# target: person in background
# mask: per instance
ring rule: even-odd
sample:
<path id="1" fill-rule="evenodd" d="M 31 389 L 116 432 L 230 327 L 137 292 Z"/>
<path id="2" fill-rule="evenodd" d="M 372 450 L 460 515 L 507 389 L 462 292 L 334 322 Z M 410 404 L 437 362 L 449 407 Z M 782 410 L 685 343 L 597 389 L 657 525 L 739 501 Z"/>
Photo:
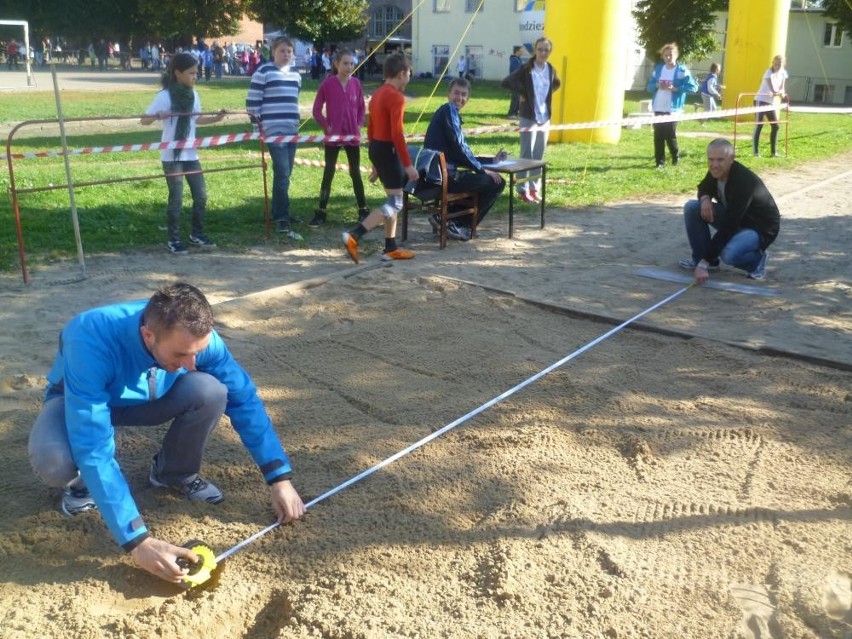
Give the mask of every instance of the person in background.
<path id="1" fill-rule="evenodd" d="M 717 100 L 721 101 L 722 97 L 719 91 L 722 87 L 718 83 L 721 67 L 718 63 L 714 62 L 710 65 L 709 73 L 700 85 L 700 89 L 704 110 L 706 112 L 712 112 L 717 110 Z M 707 119 L 701 119 L 701 126 L 705 125 Z"/>
<path id="2" fill-rule="evenodd" d="M 535 42 L 533 56 L 517 70 L 502 81 L 502 88 L 519 93 L 520 158 L 542 160 L 547 142 L 552 111 L 552 93 L 560 88 L 561 82 L 552 64 L 547 61 L 553 50 L 553 45 L 550 39 L 542 37 Z M 527 202 L 540 202 L 541 169 L 518 173 L 516 178 L 519 198 Z"/>
<path id="3" fill-rule="evenodd" d="M 785 56 L 778 54 L 773 59 L 772 65 L 762 76 L 761 84 L 755 99 L 755 106 L 775 105 L 777 99 L 783 99 L 786 95 L 786 81 L 788 74 L 784 67 L 785 63 Z M 777 106 L 772 110 L 758 112 L 756 125 L 753 136 L 753 157 L 759 157 L 759 145 L 764 119 L 768 120 L 771 128 L 770 137 L 771 157 L 779 157 L 777 150 L 777 137 L 779 129 L 779 110 Z"/>
<path id="4" fill-rule="evenodd" d="M 684 206 L 684 222 L 692 254 L 690 258 L 679 260 L 679 267 L 693 271 L 696 282 L 702 285 L 709 277 L 709 271 L 719 269 L 720 261 L 745 271 L 749 279 L 760 280 L 765 278 L 769 247 L 775 240 L 780 230 L 780 213 L 772 196 L 760 178 L 747 168 L 735 160 L 733 145 L 727 140 L 718 137 L 707 146 L 708 172 L 698 186 L 698 199 L 688 201 Z M 717 231 L 711 237 L 711 227 Z"/>
<path id="5" fill-rule="evenodd" d="M 162 142 L 195 139 L 195 124 L 209 124 L 221 121 L 225 114 L 200 116 L 201 108 L 200 98 L 194 88 L 197 78 L 197 65 L 194 57 L 186 53 L 179 53 L 172 57 L 162 81 L 163 89 L 157 93 L 140 122 L 145 126 L 159 120 L 163 125 Z M 182 205 L 184 177 L 189 185 L 193 201 L 191 229 L 189 239 L 191 245 L 208 249 L 217 246 L 203 233 L 207 199 L 206 183 L 195 147 L 161 149 L 161 160 L 168 187 L 167 223 L 169 238 L 167 245 L 170 252 L 180 255 L 187 254 L 188 250 L 180 238 L 180 218 Z"/>
<path id="6" fill-rule="evenodd" d="M 366 112 L 365 101 L 360 81 L 352 75 L 355 67 L 355 60 L 352 52 L 346 49 L 338 49 L 333 64 L 335 73 L 326 78 L 319 87 L 313 106 L 313 116 L 326 135 L 360 136 Z M 319 206 L 308 226 L 317 227 L 326 223 L 326 209 L 330 197 L 332 181 L 335 173 L 337 160 L 341 147 L 345 150 L 354 193 L 358 208 L 358 220 L 363 221 L 369 213 L 366 203 L 363 181 L 360 172 L 360 139 L 355 139 L 345 142 L 324 142 L 324 158 L 325 164 L 320 191 Z"/>
<path id="7" fill-rule="evenodd" d="M 679 50 L 676 42 L 663 45 L 659 52 L 663 60 L 656 65 L 646 88 L 652 95 L 652 110 L 655 116 L 667 116 L 682 111 L 687 94 L 696 92 L 698 86 L 686 65 L 677 63 Z M 658 170 L 665 167 L 665 147 L 668 147 L 672 164 L 677 166 L 680 155 L 676 130 L 678 124 L 674 121 L 653 123 L 655 163 Z"/>
<path id="8" fill-rule="evenodd" d="M 272 60 L 260 66 L 252 76 L 245 106 L 253 121 L 257 123 L 264 138 L 297 135 L 299 128 L 299 107 L 298 103 L 301 86 L 301 75 L 291 69 L 294 49 L 292 40 L 282 35 L 272 40 L 271 51 Z M 290 180 L 297 147 L 296 142 L 267 142 L 270 156 L 273 164 L 272 217 L 275 222 L 277 232 L 285 234 L 292 240 L 301 241 L 302 237 L 290 227 L 294 223 L 301 223 L 301 219 L 291 215 L 289 194 Z"/>
<path id="9" fill-rule="evenodd" d="M 457 67 L 458 78 L 464 78 L 467 72 L 467 58 L 463 55 L 458 58 L 456 67 Z"/>
<path id="10" fill-rule="evenodd" d="M 198 475 L 208 437 L 226 413 L 269 488 L 272 507 L 280 524 L 302 518 L 305 506 L 291 482 L 292 466 L 250 377 L 234 359 L 214 327 L 212 308 L 200 290 L 184 282 L 161 287 L 150 299 L 93 308 L 71 319 L 62 330 L 57 354 L 49 374 L 44 403 L 30 434 L 28 450 L 34 472 L 46 485 L 63 488 L 60 510 L 69 517 L 98 509 L 114 540 L 141 568 L 166 581 L 179 583 L 188 571 L 177 564 L 178 557 L 194 563 L 200 559 L 193 552 L 154 537 L 144 521 L 116 458 L 115 428 L 130 426 L 150 427 L 171 421 L 158 452 L 153 457 L 147 481 L 154 488 L 171 490 L 191 501 L 218 504 L 224 499 L 221 489 Z"/>
<path id="11" fill-rule="evenodd" d="M 371 229 L 383 224 L 385 232 L 385 245 L 382 257 L 383 261 L 410 259 L 414 257 L 414 252 L 397 247 L 395 238 L 398 212 L 402 210 L 403 202 L 402 188 L 408 182 L 416 181 L 419 176 L 409 155 L 404 133 L 405 98 L 403 91 L 410 81 L 411 65 L 403 53 L 394 53 L 386 57 L 384 64 L 384 83 L 373 95 L 370 101 L 368 125 L 369 156 L 373 166 L 372 180 L 379 178 L 385 190 L 387 202 L 372 211 L 351 231 L 341 234 L 344 246 L 349 256 L 356 264 L 360 262 L 358 243 Z"/>
<path id="12" fill-rule="evenodd" d="M 523 46 L 514 46 L 513 51 L 509 59 L 509 75 L 510 75 L 517 71 L 522 65 L 521 53 L 523 50 Z M 519 116 L 519 93 L 513 90 L 511 93 L 509 108 L 507 116 L 510 119 L 517 120 Z"/>

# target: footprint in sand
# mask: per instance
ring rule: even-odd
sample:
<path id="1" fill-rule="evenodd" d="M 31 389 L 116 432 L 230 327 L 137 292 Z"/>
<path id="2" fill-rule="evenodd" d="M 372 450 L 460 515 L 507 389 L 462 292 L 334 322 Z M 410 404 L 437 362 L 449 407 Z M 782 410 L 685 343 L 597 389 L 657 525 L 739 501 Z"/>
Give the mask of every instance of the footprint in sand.
<path id="1" fill-rule="evenodd" d="M 852 624 L 852 575 L 846 572 L 834 570 L 827 576 L 823 599 L 823 606 L 826 613 L 832 619 Z"/>
<path id="2" fill-rule="evenodd" d="M 775 607 L 768 592 L 764 586 L 756 584 L 740 583 L 731 583 L 730 588 L 731 594 L 743 611 L 743 617 L 741 627 L 745 635 L 757 639 L 779 639 L 783 636 L 779 625 L 775 617 Z"/>

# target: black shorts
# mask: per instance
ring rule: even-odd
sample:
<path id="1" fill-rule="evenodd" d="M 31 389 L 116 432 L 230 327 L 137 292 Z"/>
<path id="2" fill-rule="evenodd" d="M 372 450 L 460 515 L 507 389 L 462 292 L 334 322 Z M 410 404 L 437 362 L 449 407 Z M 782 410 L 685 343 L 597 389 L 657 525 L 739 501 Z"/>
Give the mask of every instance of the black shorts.
<path id="1" fill-rule="evenodd" d="M 407 183 L 407 177 L 404 168 L 398 156 L 395 148 L 392 142 L 385 141 L 371 140 L 368 147 L 369 158 L 371 162 L 376 169 L 380 180 L 385 189 L 393 190 L 400 189 Z"/>

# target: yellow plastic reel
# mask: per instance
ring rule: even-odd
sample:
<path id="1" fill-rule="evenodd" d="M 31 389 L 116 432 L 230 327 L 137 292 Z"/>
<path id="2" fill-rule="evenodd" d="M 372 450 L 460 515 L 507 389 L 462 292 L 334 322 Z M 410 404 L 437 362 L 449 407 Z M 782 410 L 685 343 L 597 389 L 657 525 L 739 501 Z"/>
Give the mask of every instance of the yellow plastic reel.
<path id="1" fill-rule="evenodd" d="M 199 561 L 192 564 L 181 558 L 177 561 L 181 567 L 188 568 L 190 572 L 182 578 L 181 586 L 186 589 L 190 589 L 206 582 L 211 578 L 213 572 L 217 566 L 213 550 L 203 542 L 197 540 L 193 540 L 186 543 L 184 547 L 189 549 L 199 557 Z"/>

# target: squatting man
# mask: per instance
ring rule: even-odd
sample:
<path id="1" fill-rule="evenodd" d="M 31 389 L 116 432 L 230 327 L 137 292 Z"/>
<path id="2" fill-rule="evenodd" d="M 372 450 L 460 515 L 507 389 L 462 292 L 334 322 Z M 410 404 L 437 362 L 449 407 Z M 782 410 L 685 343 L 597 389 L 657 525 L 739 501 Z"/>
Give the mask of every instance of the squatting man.
<path id="1" fill-rule="evenodd" d="M 760 178 L 734 158 L 734 148 L 729 141 L 718 137 L 707 146 L 708 172 L 698 187 L 698 199 L 687 202 L 684 206 L 684 219 L 688 241 L 692 250 L 692 257 L 678 261 L 681 267 L 693 271 L 696 282 L 701 285 L 709 279 L 709 271 L 719 269 L 720 261 L 745 271 L 750 279 L 761 280 L 765 278 L 769 247 L 777 237 L 780 226 L 780 213 L 773 198 Z M 717 230 L 711 237 L 711 227 Z"/>
<path id="2" fill-rule="evenodd" d="M 178 566 L 178 557 L 195 564 L 200 558 L 190 550 L 153 537 L 142 518 L 116 458 L 115 426 L 154 426 L 172 421 L 158 451 L 153 457 L 148 478 L 151 487 L 172 490 L 190 500 L 217 504 L 224 499 L 221 489 L 198 475 L 207 439 L 225 413 L 269 486 L 272 507 L 280 524 L 303 517 L 306 508 L 291 482 L 291 466 L 252 380 L 232 356 L 214 328 L 211 306 L 198 288 L 183 282 L 160 288 L 150 299 L 89 309 L 70 320 L 61 331 L 56 359 L 50 371 L 44 405 L 34 424 L 29 441 L 29 457 L 35 473 L 45 484 L 62 489 L 60 511 L 71 517 L 97 508 L 118 545 L 131 554 L 139 567 L 164 580 L 179 584 L 189 569 Z"/>

